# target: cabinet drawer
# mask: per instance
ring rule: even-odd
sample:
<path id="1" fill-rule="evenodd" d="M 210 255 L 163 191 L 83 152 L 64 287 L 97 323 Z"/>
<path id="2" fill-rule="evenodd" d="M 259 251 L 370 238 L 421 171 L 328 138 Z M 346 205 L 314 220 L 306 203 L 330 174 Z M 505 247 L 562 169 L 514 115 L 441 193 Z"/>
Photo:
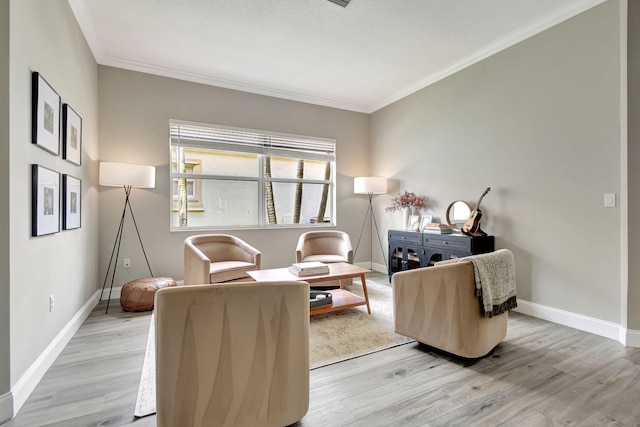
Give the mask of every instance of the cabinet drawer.
<path id="1" fill-rule="evenodd" d="M 424 235 L 423 246 L 435 249 L 450 249 L 452 250 L 470 252 L 471 250 L 471 238 L 464 236 L 440 235 L 430 235 L 425 233 Z"/>
<path id="2" fill-rule="evenodd" d="M 408 232 L 400 231 L 390 231 L 388 234 L 389 243 L 392 244 L 392 242 L 401 242 L 414 244 L 418 245 L 422 245 L 422 233 L 414 232 L 406 231 Z"/>

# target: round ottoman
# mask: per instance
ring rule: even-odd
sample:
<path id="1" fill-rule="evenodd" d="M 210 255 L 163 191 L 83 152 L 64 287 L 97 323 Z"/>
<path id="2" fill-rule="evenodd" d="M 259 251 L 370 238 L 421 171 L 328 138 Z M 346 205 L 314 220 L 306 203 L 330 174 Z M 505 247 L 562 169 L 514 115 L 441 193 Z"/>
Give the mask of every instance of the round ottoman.
<path id="1" fill-rule="evenodd" d="M 127 311 L 146 311 L 153 310 L 154 306 L 154 298 L 156 290 L 177 285 L 174 279 L 167 277 L 150 277 L 135 280 L 127 283 L 122 287 L 121 291 L 120 302 L 123 309 Z"/>

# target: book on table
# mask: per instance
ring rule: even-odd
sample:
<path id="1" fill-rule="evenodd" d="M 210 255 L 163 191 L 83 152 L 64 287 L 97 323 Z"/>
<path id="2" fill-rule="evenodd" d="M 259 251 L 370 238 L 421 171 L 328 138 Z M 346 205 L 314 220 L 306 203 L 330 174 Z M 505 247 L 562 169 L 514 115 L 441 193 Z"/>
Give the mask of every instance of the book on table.
<path id="1" fill-rule="evenodd" d="M 426 233 L 439 234 L 450 234 L 454 231 L 453 230 L 452 228 L 445 224 L 433 223 L 431 223 L 424 226 L 422 231 Z"/>
<path id="2" fill-rule="evenodd" d="M 288 271 L 298 276 L 308 275 L 323 274 L 329 274 L 329 268 L 326 264 L 319 262 L 303 262 L 301 263 L 296 263 L 292 264 Z"/>

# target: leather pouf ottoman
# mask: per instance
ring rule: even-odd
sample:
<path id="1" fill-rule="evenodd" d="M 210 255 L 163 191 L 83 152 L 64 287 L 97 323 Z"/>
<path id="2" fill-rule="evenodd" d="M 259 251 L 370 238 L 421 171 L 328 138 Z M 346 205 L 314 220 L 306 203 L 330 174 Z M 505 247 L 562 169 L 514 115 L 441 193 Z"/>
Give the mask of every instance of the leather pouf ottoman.
<path id="1" fill-rule="evenodd" d="M 121 289 L 120 303 L 123 309 L 127 311 L 146 311 L 153 310 L 154 306 L 154 297 L 157 290 L 163 288 L 177 285 L 174 279 L 167 277 L 150 277 L 135 280 L 127 283 Z"/>

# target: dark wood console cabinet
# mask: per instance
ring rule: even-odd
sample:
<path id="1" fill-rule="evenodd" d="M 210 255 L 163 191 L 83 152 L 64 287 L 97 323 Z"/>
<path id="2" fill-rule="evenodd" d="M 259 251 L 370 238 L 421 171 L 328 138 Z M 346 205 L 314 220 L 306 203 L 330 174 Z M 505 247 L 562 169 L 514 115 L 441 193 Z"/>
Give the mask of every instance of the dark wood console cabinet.
<path id="1" fill-rule="evenodd" d="M 494 251 L 494 236 L 488 236 L 473 237 L 461 234 L 436 234 L 397 230 L 388 230 L 389 252 L 389 278 L 395 272 L 432 265 L 438 261 L 440 261 Z"/>

